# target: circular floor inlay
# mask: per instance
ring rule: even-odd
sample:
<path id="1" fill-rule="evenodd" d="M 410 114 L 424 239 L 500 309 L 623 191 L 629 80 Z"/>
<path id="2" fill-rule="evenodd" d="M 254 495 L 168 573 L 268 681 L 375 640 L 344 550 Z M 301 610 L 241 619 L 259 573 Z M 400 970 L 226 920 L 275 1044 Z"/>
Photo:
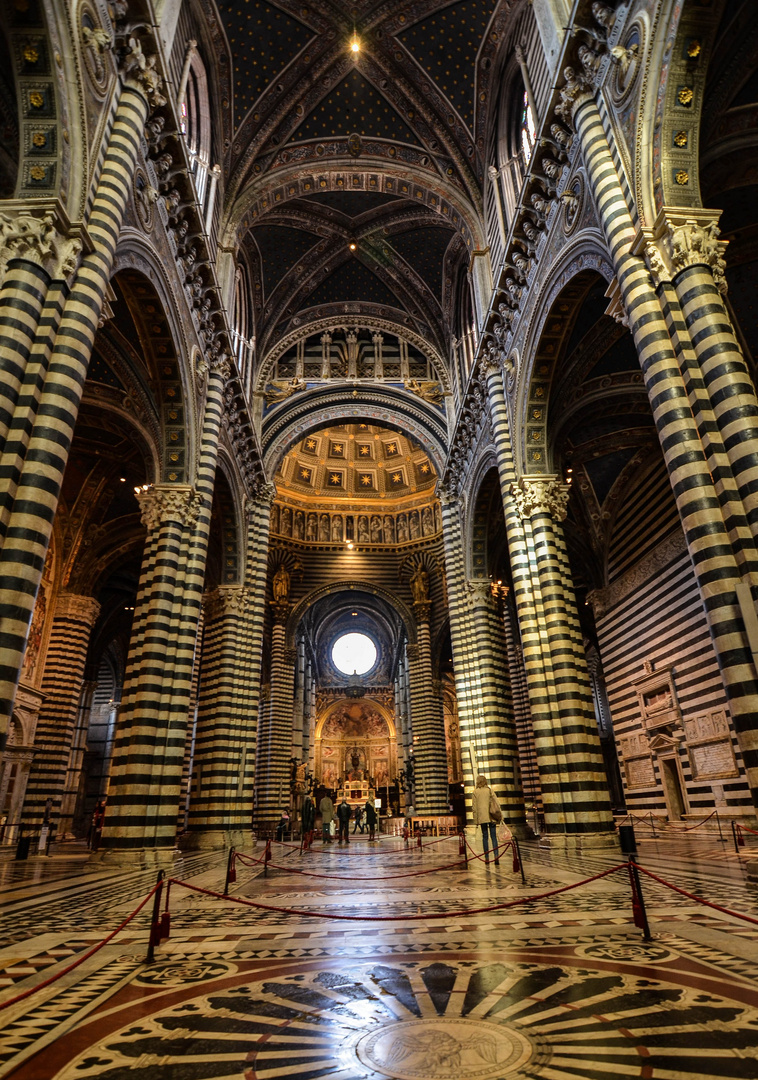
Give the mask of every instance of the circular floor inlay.
<path id="1" fill-rule="evenodd" d="M 532 1057 L 533 1047 L 526 1037 L 512 1027 L 462 1019 L 415 1020 L 382 1026 L 379 1031 L 371 1032 L 361 1038 L 355 1049 L 361 1063 L 398 1080 L 459 1080 L 463 1075 L 468 1080 L 488 1080 L 515 1072 Z"/>

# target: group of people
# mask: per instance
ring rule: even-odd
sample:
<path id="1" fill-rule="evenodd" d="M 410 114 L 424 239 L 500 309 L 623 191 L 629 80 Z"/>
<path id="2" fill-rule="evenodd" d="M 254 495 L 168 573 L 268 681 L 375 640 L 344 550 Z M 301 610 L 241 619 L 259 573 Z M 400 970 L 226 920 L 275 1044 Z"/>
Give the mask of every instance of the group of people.
<path id="1" fill-rule="evenodd" d="M 332 843 L 334 831 L 338 833 L 338 843 L 349 843 L 349 824 L 353 821 L 353 834 L 360 828 L 361 834 L 368 827 L 370 841 L 376 841 L 377 812 L 372 799 L 368 799 L 363 807 L 359 806 L 353 810 L 344 797 L 336 808 L 330 796 L 325 794 L 318 805 L 322 821 L 322 839 L 324 844 Z M 497 834 L 498 825 L 502 823 L 502 812 L 496 796 L 488 784 L 485 776 L 480 774 L 477 778 L 472 798 L 473 823 L 481 828 L 483 850 L 485 862 L 490 863 L 490 850 L 496 865 L 500 860 Z M 303 837 L 307 844 L 312 843 L 316 821 L 316 806 L 310 795 L 305 795 L 303 802 L 301 819 Z M 276 833 L 276 839 L 282 841 L 290 828 L 289 812 L 283 809 Z M 505 825 L 506 835 L 510 832 Z"/>
<path id="2" fill-rule="evenodd" d="M 369 841 L 375 841 L 378 818 L 376 809 L 372 800 L 368 799 L 364 806 L 356 807 L 354 811 L 344 797 L 336 808 L 330 796 L 326 793 L 321 800 L 318 808 L 322 821 L 322 843 L 332 843 L 334 831 L 338 832 L 338 843 L 349 842 L 349 821 L 354 820 L 353 834 L 359 827 L 362 834 L 367 827 L 369 834 Z M 302 834 L 307 845 L 312 842 L 316 824 L 316 805 L 309 794 L 304 797 L 301 816 Z M 289 816 L 287 811 L 283 811 L 277 831 L 277 840 L 282 839 L 289 828 Z"/>

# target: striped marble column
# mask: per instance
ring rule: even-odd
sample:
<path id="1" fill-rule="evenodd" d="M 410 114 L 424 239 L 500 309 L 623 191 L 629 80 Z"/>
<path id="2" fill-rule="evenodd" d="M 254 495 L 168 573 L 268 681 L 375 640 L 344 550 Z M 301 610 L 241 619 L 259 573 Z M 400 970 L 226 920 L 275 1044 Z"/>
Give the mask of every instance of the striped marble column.
<path id="1" fill-rule="evenodd" d="M 183 584 L 191 537 L 196 521 L 199 505 L 195 491 L 187 486 L 155 486 L 138 496 L 148 534 L 135 613 L 129 661 L 114 745 L 107 812 L 100 851 L 117 850 L 137 853 L 142 849 L 170 849 L 174 846 L 191 687 L 192 665 L 185 672 L 174 670 L 177 646 L 176 632 L 183 605 Z"/>
<path id="2" fill-rule="evenodd" d="M 477 697 L 478 675 L 474 640 L 471 627 L 463 552 L 464 552 L 460 504 L 456 493 L 438 485 L 438 494 L 442 511 L 446 577 L 454 678 L 457 698 L 462 765 L 467 812 L 471 810 L 471 796 L 477 774 L 481 771 L 486 756 L 484 747 L 479 742 L 481 730 Z"/>
<path id="3" fill-rule="evenodd" d="M 431 603 L 427 598 L 414 601 L 413 607 L 416 623 L 416 643 L 407 645 L 406 650 L 409 662 L 410 698 L 415 766 L 415 809 L 418 814 L 439 815 L 449 814 L 449 785 L 443 707 L 439 684 L 435 687 L 433 677 L 429 620 Z"/>
<path id="4" fill-rule="evenodd" d="M 57 598 L 41 687 L 44 699 L 40 712 L 35 735 L 35 755 L 30 772 L 23 812 L 23 824 L 34 827 L 41 824 L 48 799 L 51 804 L 50 823 L 60 827 L 61 804 L 66 788 L 69 763 L 83 685 L 85 665 L 91 632 L 100 610 L 100 605 L 90 596 L 63 593 Z"/>
<path id="5" fill-rule="evenodd" d="M 513 493 L 520 513 L 527 526 L 527 537 L 534 553 L 542 600 L 542 616 L 551 665 L 552 687 L 555 710 L 552 716 L 532 717 L 547 831 L 574 834 L 611 832 L 614 828 L 586 662 L 578 658 L 575 642 L 578 625 L 573 589 L 561 556 L 562 539 L 560 524 L 565 518 L 569 490 L 552 476 L 524 477 Z"/>
<path id="6" fill-rule="evenodd" d="M 744 629 L 737 591 L 742 580 L 719 499 L 709 469 L 658 297 L 652 284 L 648 267 L 635 252 L 636 235 L 610 151 L 599 111 L 591 93 L 567 91 L 565 113 L 572 114 L 581 145 L 588 177 L 598 209 L 637 350 L 653 414 L 723 680 L 746 767 L 754 803 L 758 806 L 758 730 L 754 720 L 758 707 L 758 684 L 756 667 Z M 660 254 L 649 245 L 641 245 L 653 265 L 660 261 Z"/>
<path id="7" fill-rule="evenodd" d="M 91 249 L 82 259 L 64 305 L 21 470 L 16 481 L 12 507 L 5 505 L 6 523 L 0 555 L 0 573 L 4 586 L 0 604 L 0 733 L 6 729 L 11 712 L 30 623 L 44 563 L 93 344 L 111 272 L 126 204 L 131 196 L 131 184 L 148 113 L 148 95 L 162 102 L 155 90 L 140 83 L 147 72 L 135 68 L 135 81 L 128 81 L 122 88 L 87 224 Z M 29 317 L 35 317 L 37 301 Z"/>
<path id="8" fill-rule="evenodd" d="M 722 243 L 718 242 L 717 211 L 679 211 L 664 209 L 674 274 L 673 282 L 694 350 L 699 370 L 754 538 L 758 533 L 758 397 L 722 297 L 726 290 Z"/>
<path id="9" fill-rule="evenodd" d="M 510 602 L 510 597 L 500 595 L 500 612 L 502 619 L 512 698 L 522 784 L 525 802 L 530 806 L 541 801 L 541 792 L 539 786 L 539 776 L 530 709 L 527 680 L 515 611 Z"/>
<path id="10" fill-rule="evenodd" d="M 242 648 L 251 606 L 249 590 L 242 586 L 219 586 L 205 600 L 205 627 L 189 818 L 189 846 L 205 848 L 240 844 L 250 826 L 252 809 L 251 792 L 245 789 L 248 760 L 255 756 L 255 727 L 243 722 L 236 699 L 239 686 L 237 669 L 242 660 Z"/>
<path id="11" fill-rule="evenodd" d="M 272 601 L 273 625 L 271 631 L 271 669 L 270 702 L 264 722 L 262 717 L 258 733 L 256 763 L 256 787 L 257 791 L 255 825 L 258 830 L 267 831 L 274 828 L 282 810 L 289 806 L 292 747 L 292 719 L 295 669 L 297 650 L 286 645 L 286 625 L 291 606 L 288 600 Z"/>
<path id="12" fill-rule="evenodd" d="M 519 755 L 503 624 L 498 612 L 491 580 L 468 580 L 468 601 L 476 666 L 476 683 L 473 689 L 476 695 L 479 733 L 477 743 L 480 750 L 478 766 L 498 796 L 505 820 L 521 834 L 525 825 L 525 811 L 518 759 Z"/>
<path id="13" fill-rule="evenodd" d="M 51 278 L 41 263 L 28 258 L 14 258 L 9 261 L 0 289 L 0 453 L 4 450 L 6 441 L 15 412 L 28 361 L 37 332 Z"/>

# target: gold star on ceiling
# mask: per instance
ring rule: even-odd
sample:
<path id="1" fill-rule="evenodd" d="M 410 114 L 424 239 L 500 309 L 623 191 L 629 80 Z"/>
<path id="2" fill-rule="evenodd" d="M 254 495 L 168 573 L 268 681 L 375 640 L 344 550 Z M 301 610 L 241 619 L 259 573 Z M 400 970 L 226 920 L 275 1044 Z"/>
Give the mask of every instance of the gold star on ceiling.
<path id="1" fill-rule="evenodd" d="M 306 468 L 301 468 L 300 473 L 301 478 L 305 480 L 310 480 L 311 475 L 311 471 Z"/>
<path id="2" fill-rule="evenodd" d="M 397 454 L 397 449 L 396 444 L 392 443 L 388 444 L 386 449 L 388 454 Z"/>
<path id="3" fill-rule="evenodd" d="M 370 454 L 370 450 L 369 446 L 360 446 L 360 450 L 359 451 L 361 456 L 367 456 Z"/>
<path id="4" fill-rule="evenodd" d="M 372 486 L 372 479 L 370 475 L 361 475 L 361 483 L 365 486 Z"/>
<path id="5" fill-rule="evenodd" d="M 342 444 L 334 444 L 333 447 L 333 452 L 338 454 L 342 454 L 343 450 Z"/>
<path id="6" fill-rule="evenodd" d="M 400 473 L 394 473 L 390 476 L 393 483 L 402 483 L 402 477 Z"/>
<path id="7" fill-rule="evenodd" d="M 316 446 L 316 441 L 313 439 L 308 439 L 306 442 L 306 448 L 310 450 L 315 450 Z"/>
<path id="8" fill-rule="evenodd" d="M 421 473 L 425 474 L 429 472 L 430 468 L 429 464 L 425 462 L 420 467 L 420 469 Z"/>
<path id="9" fill-rule="evenodd" d="M 330 484 L 335 485 L 341 485 L 342 479 L 340 474 L 330 474 Z"/>

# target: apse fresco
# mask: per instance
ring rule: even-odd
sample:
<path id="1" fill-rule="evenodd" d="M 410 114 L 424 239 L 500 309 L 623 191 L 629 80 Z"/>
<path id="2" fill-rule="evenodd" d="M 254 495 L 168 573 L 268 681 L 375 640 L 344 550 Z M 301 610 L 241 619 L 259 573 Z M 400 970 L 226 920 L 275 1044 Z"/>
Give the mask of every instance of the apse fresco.
<path id="1" fill-rule="evenodd" d="M 333 705 L 322 725 L 320 737 L 316 741 L 316 772 L 324 786 L 335 787 L 338 780 L 345 778 L 352 780 L 373 780 L 377 787 L 386 786 L 396 771 L 396 749 L 388 720 L 383 716 L 380 705 L 369 698 L 355 702 L 346 699 Z"/>

